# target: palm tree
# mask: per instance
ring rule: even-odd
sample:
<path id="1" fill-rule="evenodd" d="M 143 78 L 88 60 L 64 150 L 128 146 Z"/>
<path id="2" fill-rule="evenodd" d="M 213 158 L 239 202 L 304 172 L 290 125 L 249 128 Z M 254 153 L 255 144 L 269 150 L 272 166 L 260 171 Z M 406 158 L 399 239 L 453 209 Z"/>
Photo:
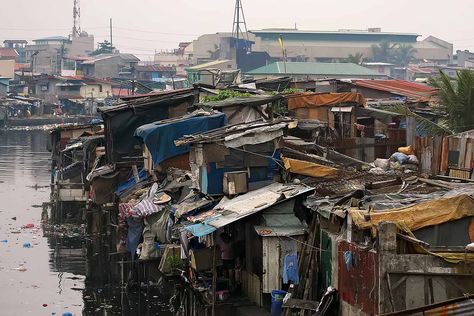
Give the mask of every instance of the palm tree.
<path id="1" fill-rule="evenodd" d="M 456 78 L 450 77 L 440 70 L 439 76 L 430 80 L 431 85 L 439 89 L 438 95 L 442 106 L 444 107 L 447 113 L 447 124 L 454 132 L 462 132 L 467 130 L 474 129 L 474 72 L 466 69 L 458 71 Z"/>
<path id="2" fill-rule="evenodd" d="M 398 44 L 392 44 L 388 42 L 384 41 L 383 41 L 376 45 L 372 45 L 373 58 L 375 62 L 389 62 L 393 61 L 394 49 L 397 45 Z"/>
<path id="3" fill-rule="evenodd" d="M 366 59 L 368 58 L 364 57 L 364 54 L 360 52 L 357 53 L 353 55 L 351 54 L 350 53 L 347 59 L 347 62 L 357 64 L 359 65 L 362 64 L 368 60 Z"/>
<path id="4" fill-rule="evenodd" d="M 417 51 L 412 45 L 408 44 L 397 44 L 397 46 L 394 53 L 394 59 L 395 63 L 399 66 L 406 67 L 415 57 L 415 53 L 416 55 Z"/>

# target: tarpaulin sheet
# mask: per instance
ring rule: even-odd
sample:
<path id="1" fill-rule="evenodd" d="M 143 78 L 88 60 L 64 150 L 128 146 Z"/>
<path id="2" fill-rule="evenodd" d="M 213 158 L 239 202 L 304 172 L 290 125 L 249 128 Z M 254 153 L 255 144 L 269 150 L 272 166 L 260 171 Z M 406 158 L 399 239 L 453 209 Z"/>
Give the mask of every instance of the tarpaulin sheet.
<path id="1" fill-rule="evenodd" d="M 284 163 L 285 169 L 293 173 L 317 178 L 318 177 L 327 177 L 336 175 L 339 171 L 338 169 L 322 165 L 316 163 L 283 157 L 282 159 Z"/>
<path id="2" fill-rule="evenodd" d="M 307 108 L 327 106 L 338 105 L 342 103 L 357 103 L 359 106 L 364 107 L 366 106 L 366 102 L 364 97 L 358 93 L 303 93 L 288 97 L 288 109 L 292 110 L 300 108 Z"/>
<path id="3" fill-rule="evenodd" d="M 412 231 L 422 228 L 460 219 L 469 216 L 474 216 L 474 198 L 468 194 L 464 194 L 452 197 L 434 200 L 403 208 L 394 209 L 384 212 L 371 211 L 370 216 L 370 220 L 366 221 L 364 215 L 368 215 L 367 211 L 355 210 L 349 210 L 349 213 L 352 217 L 353 223 L 360 228 L 365 229 L 371 228 L 381 222 L 393 222 L 407 228 Z"/>
<path id="4" fill-rule="evenodd" d="M 133 103 L 122 106 L 116 106 L 101 112 L 105 125 L 105 130 L 107 142 L 107 156 L 109 162 L 119 162 L 133 160 L 142 155 L 140 147 L 139 140 L 133 136 L 134 133 L 137 128 L 146 124 L 166 119 L 170 117 L 170 108 L 181 107 L 186 108 L 193 104 L 195 98 L 194 94 L 189 93 L 183 95 L 163 96 L 165 97 L 154 99 L 149 99 L 145 98 L 141 103 Z"/>
<path id="5" fill-rule="evenodd" d="M 156 165 L 167 159 L 190 152 L 189 151 L 189 146 L 181 146 L 177 147 L 174 142 L 184 136 L 209 131 L 226 125 L 227 121 L 225 114 L 221 113 L 217 113 L 209 116 L 196 116 L 180 120 L 167 123 L 157 122 L 141 126 L 136 130 L 134 135 L 141 138 L 150 152 L 152 156 L 154 164 Z"/>
<path id="6" fill-rule="evenodd" d="M 137 183 L 134 175 L 132 175 L 127 181 L 119 184 L 117 189 L 115 192 L 116 195 L 119 196 L 126 191 L 131 188 L 135 186 Z M 148 178 L 148 174 L 145 169 L 141 169 L 138 174 L 138 175 L 140 182 L 145 180 Z"/>

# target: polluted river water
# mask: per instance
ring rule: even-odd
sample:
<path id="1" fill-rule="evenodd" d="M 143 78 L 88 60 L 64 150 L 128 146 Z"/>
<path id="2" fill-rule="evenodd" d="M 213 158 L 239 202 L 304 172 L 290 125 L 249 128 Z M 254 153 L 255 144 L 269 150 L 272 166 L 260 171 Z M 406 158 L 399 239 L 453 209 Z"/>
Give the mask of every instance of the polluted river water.
<path id="1" fill-rule="evenodd" d="M 104 263 L 107 256 L 100 241 L 72 232 L 82 227 L 58 230 L 62 233 L 51 233 L 48 228 L 47 208 L 42 204 L 50 200 L 50 153 L 46 151 L 47 133 L 43 131 L 0 131 L 0 280 L 0 315 L 165 315 L 169 315 L 168 308 L 165 303 L 160 302 L 159 294 L 152 291 L 125 290 L 120 284 L 120 280 L 113 280 L 107 272 L 110 268 Z"/>

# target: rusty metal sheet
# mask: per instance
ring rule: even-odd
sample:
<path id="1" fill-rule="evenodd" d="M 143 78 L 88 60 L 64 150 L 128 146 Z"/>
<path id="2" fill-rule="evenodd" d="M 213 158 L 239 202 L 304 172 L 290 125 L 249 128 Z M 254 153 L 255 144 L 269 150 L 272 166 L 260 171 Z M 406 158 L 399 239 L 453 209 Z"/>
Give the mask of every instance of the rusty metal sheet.
<path id="1" fill-rule="evenodd" d="M 338 244 L 338 265 L 339 269 L 338 284 L 338 289 L 342 300 L 368 314 L 373 315 L 377 314 L 378 288 L 378 282 L 376 277 L 378 269 L 378 259 L 376 253 L 366 250 L 362 250 L 356 245 L 343 241 Z M 344 253 L 350 251 L 354 259 L 353 264 L 349 270 L 344 259 Z"/>

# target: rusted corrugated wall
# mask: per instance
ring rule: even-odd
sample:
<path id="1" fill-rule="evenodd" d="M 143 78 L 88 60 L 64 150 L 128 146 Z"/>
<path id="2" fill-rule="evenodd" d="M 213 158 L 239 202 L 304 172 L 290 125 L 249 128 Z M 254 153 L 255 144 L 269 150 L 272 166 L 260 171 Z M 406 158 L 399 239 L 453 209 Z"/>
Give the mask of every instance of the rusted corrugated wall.
<path id="1" fill-rule="evenodd" d="M 358 246 L 345 241 L 341 241 L 338 246 L 338 265 L 339 269 L 338 284 L 340 299 L 366 313 L 374 315 L 377 314 L 377 306 L 378 280 L 377 276 L 378 270 L 378 261 L 376 253 L 366 250 L 361 250 Z M 353 260 L 347 265 L 345 258 L 350 256 Z"/>
<path id="2" fill-rule="evenodd" d="M 420 167 L 421 171 L 433 174 L 445 174 L 447 170 L 451 167 L 470 169 L 474 168 L 474 139 L 467 136 L 450 136 L 446 137 L 436 136 L 434 137 L 417 137 L 415 145 L 415 150 L 420 163 Z"/>

